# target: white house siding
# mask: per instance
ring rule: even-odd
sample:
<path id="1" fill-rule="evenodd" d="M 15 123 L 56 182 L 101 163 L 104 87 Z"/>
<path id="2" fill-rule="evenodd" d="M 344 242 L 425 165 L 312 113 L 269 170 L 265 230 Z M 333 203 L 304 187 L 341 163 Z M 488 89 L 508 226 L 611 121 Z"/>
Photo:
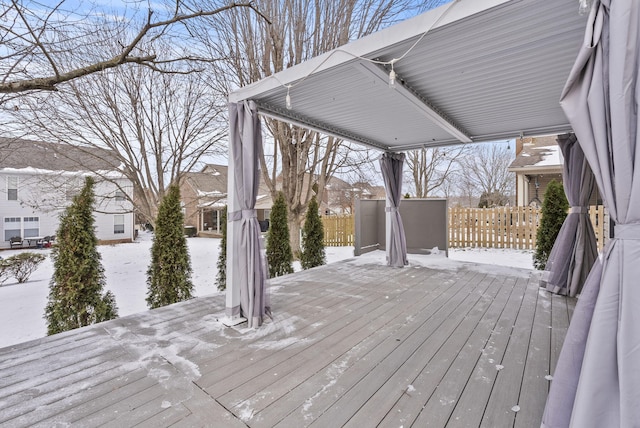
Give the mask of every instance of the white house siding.
<path id="1" fill-rule="evenodd" d="M 0 172 L 0 229 L 0 248 L 10 248 L 8 240 L 13 233 L 6 230 L 20 230 L 19 235 L 23 237 L 33 236 L 35 232 L 33 228 L 34 222 L 30 222 L 34 217 L 38 218 L 37 236 L 55 235 L 59 222 L 59 217 L 65 207 L 71 202 L 72 196 L 80 190 L 84 180 L 83 174 L 75 173 L 62 173 L 30 169 L 16 170 L 6 169 Z M 134 236 L 134 226 L 132 204 L 128 201 L 116 200 L 116 183 L 101 181 L 95 186 L 96 200 L 95 224 L 97 237 L 101 241 L 131 241 Z M 18 177 L 18 200 L 8 200 L 8 189 L 9 177 Z M 114 215 L 123 215 L 124 224 L 123 233 L 114 233 Z M 132 185 L 125 179 L 116 180 L 128 195 L 132 196 Z M 19 220 L 7 222 L 6 219 Z"/>
<path id="2" fill-rule="evenodd" d="M 101 182 L 97 184 L 95 189 L 96 197 L 96 233 L 99 240 L 104 241 L 121 241 L 125 240 L 130 241 L 134 239 L 134 217 L 132 204 L 128 201 L 133 198 L 133 188 L 129 181 L 121 178 L 117 183 L 121 190 L 125 192 L 130 199 L 118 200 L 116 191 L 119 190 L 115 183 L 109 182 Z M 122 233 L 116 233 L 115 224 L 115 220 L 116 216 L 123 216 Z"/>

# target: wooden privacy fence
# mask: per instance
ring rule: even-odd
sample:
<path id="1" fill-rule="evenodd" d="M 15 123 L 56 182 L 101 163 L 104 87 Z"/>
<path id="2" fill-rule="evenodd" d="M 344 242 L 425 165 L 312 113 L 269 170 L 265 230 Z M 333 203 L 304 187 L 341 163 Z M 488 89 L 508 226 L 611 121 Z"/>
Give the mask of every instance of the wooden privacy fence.
<path id="1" fill-rule="evenodd" d="M 601 251 L 608 240 L 609 224 L 609 219 L 605 212 L 604 206 L 600 205 L 601 206 L 590 206 L 589 211 L 589 216 L 593 225 L 597 241 L 598 250 Z"/>
<path id="2" fill-rule="evenodd" d="M 541 216 L 540 208 L 526 207 L 467 208 L 461 207 L 451 207 L 449 211 L 449 248 L 465 247 L 509 248 L 520 249 L 535 249 L 537 230 Z M 604 206 L 591 206 L 589 212 L 590 217 L 595 230 L 599 251 L 604 246 L 605 226 Z"/>
<path id="3" fill-rule="evenodd" d="M 351 215 L 330 215 L 330 216 L 321 216 L 324 230 L 324 246 L 354 246 L 355 242 L 355 216 Z"/>
<path id="4" fill-rule="evenodd" d="M 466 208 L 462 207 L 451 207 L 449 211 L 449 248 L 464 247 L 509 248 L 522 249 L 534 249 L 536 244 L 536 233 L 540 218 L 540 209 L 530 207 Z"/>
<path id="5" fill-rule="evenodd" d="M 451 207 L 449 211 L 449 248 L 474 247 L 526 249 L 535 249 L 536 243 L 536 235 L 542 211 L 538 208 L 527 207 L 467 208 L 463 207 Z M 354 215 L 332 215 L 321 217 L 324 229 L 324 246 L 354 246 L 355 238 Z M 605 240 L 605 231 L 608 227 L 603 206 L 590 206 L 589 215 L 597 237 L 598 250 L 602 250 Z"/>

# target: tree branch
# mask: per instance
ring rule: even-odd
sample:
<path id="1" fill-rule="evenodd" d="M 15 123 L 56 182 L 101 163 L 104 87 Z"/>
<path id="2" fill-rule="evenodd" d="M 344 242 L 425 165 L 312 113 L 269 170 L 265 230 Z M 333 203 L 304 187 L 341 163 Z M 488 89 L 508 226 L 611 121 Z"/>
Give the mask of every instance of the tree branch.
<path id="1" fill-rule="evenodd" d="M 155 63 L 165 63 L 172 60 L 158 60 L 156 55 L 136 56 L 131 56 L 132 52 L 152 29 L 161 28 L 166 28 L 172 24 L 186 21 L 200 17 L 209 17 L 234 8 L 248 8 L 252 10 L 270 24 L 269 19 L 255 7 L 252 2 L 242 3 L 234 3 L 209 11 L 199 11 L 187 14 L 176 14 L 170 19 L 155 22 L 151 22 L 153 11 L 149 11 L 144 25 L 129 44 L 125 45 L 119 54 L 107 60 L 74 69 L 67 72 L 59 72 L 56 63 L 33 30 L 32 30 L 22 12 L 14 0 L 13 4 L 33 38 L 33 42 L 47 59 L 53 70 L 53 76 L 17 80 L 0 83 L 0 93 L 9 94 L 37 90 L 56 91 L 56 85 L 81 77 L 104 70 L 117 67 L 123 64 L 132 63 L 145 65 L 157 71 L 166 71 L 156 67 Z"/>

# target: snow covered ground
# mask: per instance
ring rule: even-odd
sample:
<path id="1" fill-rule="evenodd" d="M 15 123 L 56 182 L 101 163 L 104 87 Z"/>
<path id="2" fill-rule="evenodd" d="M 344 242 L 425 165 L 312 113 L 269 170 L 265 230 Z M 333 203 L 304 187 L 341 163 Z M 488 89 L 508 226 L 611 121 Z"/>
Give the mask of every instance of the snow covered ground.
<path id="1" fill-rule="evenodd" d="M 533 269 L 533 258 L 534 250 L 497 249 L 477 248 L 464 248 L 462 249 L 449 249 L 449 258 L 455 260 L 512 267 L 529 269 Z"/>
<path id="2" fill-rule="evenodd" d="M 47 257 L 26 283 L 18 285 L 12 277 L 0 287 L 0 348 L 46 336 L 46 325 L 43 316 L 48 294 L 48 286 L 53 270 L 51 259 Z M 106 276 L 107 288 L 115 294 L 120 317 L 147 310 L 145 299 L 146 295 L 146 271 L 149 265 L 152 234 L 142 233 L 135 243 L 101 246 L 99 247 Z M 215 282 L 216 266 L 219 250 L 219 239 L 203 238 L 188 238 L 193 271 L 192 279 L 195 284 L 195 296 L 203 296 L 217 293 Z M 532 269 L 532 251 L 489 249 L 456 249 L 449 251 L 449 259 Z M 327 247 L 326 252 L 328 263 L 353 257 L 353 247 Z M 361 257 L 363 262 L 370 257 L 384 259 L 384 252 L 375 252 Z M 8 250 L 0 253 L 4 259 L 22 250 Z M 426 256 L 409 256 L 409 261 L 420 263 Z M 447 263 L 444 258 L 433 258 L 431 263 Z M 49 255 L 49 249 L 35 250 Z M 294 268 L 300 271 L 300 263 L 294 263 Z"/>

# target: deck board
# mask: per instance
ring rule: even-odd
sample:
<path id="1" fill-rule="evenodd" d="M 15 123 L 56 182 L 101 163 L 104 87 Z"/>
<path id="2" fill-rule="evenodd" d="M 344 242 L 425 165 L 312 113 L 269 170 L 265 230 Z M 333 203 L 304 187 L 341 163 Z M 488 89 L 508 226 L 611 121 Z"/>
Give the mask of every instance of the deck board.
<path id="1" fill-rule="evenodd" d="M 552 324 L 552 328 L 550 330 L 551 336 L 550 343 L 551 347 L 550 360 L 551 375 L 552 374 L 557 362 L 568 327 L 570 318 L 573 312 L 572 307 L 567 303 L 571 302 L 575 306 L 575 299 L 567 299 L 557 295 L 551 295 Z"/>
<path id="2" fill-rule="evenodd" d="M 493 278 L 485 276 L 476 287 L 456 309 L 456 314 L 449 314 L 433 333 L 423 341 L 418 342 L 418 346 L 410 357 L 405 359 L 399 358 L 397 371 L 362 405 L 348 422 L 347 426 L 374 426 L 378 424 L 401 397 L 406 393 L 412 394 L 408 390 L 410 385 L 419 393 L 425 393 L 429 390 L 422 384 L 416 381 L 425 368 L 429 366 L 429 377 L 433 379 L 441 377 L 441 373 L 445 371 L 453 359 L 452 349 L 456 348 L 456 352 L 461 349 L 461 345 L 466 339 L 463 335 L 472 329 L 477 316 L 484 312 L 482 303 L 488 305 L 488 300 L 482 298 L 494 282 Z M 492 287 L 496 290 L 490 294 L 494 297 L 498 287 Z M 467 324 L 467 329 L 460 326 Z"/>
<path id="3" fill-rule="evenodd" d="M 335 355 L 341 355 L 353 348 L 354 343 L 359 344 L 371 336 L 377 334 L 390 323 L 406 322 L 407 311 L 415 307 L 416 302 L 420 302 L 421 293 L 413 287 L 409 287 L 391 299 L 386 299 L 381 303 L 379 299 L 373 298 L 364 310 L 365 316 L 360 312 L 351 313 L 347 319 L 341 320 L 341 324 L 333 334 L 325 336 L 311 346 L 306 347 L 299 353 L 275 367 L 281 380 L 268 373 L 260 377 L 266 377 L 268 386 L 272 384 L 274 388 L 270 389 L 270 395 L 274 395 L 275 388 L 281 391 L 289 384 L 292 388 L 296 386 L 296 379 L 301 383 L 304 379 L 304 374 L 320 370 L 336 359 Z M 235 396 L 246 397 L 242 390 L 249 392 L 253 385 L 243 385 L 243 387 L 233 391 Z M 297 375 L 291 376 L 292 371 L 296 371 Z M 226 394 L 224 398 L 231 398 L 230 394 Z M 254 401 L 254 409 L 258 411 L 256 407 Z M 318 348 L 323 351 L 318 353 Z"/>
<path id="4" fill-rule="evenodd" d="M 357 258 L 271 280 L 270 295 L 274 317 L 258 329 L 224 327 L 219 321 L 224 312 L 224 296 L 212 295 L 18 345 L 0 349 L 0 427 L 42 426 L 186 427 L 203 426 L 242 427 L 370 427 L 525 427 L 539 424 L 550 381 L 545 376 L 552 374 L 576 299 L 552 295 L 538 288 L 539 273 L 517 269 L 493 269 L 489 266 L 441 259 L 438 263 L 391 268 Z M 510 409 L 517 404 L 521 407 L 518 413 Z"/>
<path id="5" fill-rule="evenodd" d="M 503 368 L 498 372 L 494 388 L 490 397 L 480 427 L 500 427 L 513 426 L 516 412 L 514 406 L 526 406 L 525 400 L 529 397 L 522 397 L 524 402 L 520 402 L 520 390 L 529 347 L 531 334 L 538 296 L 539 294 L 537 284 L 530 282 L 525 292 L 520 309 L 512 328 L 508 332 L 510 336 L 504 356 L 500 364 Z"/>
<path id="6" fill-rule="evenodd" d="M 546 290 L 540 289 L 538 293 L 538 303 L 536 307 L 524 372 L 521 390 L 519 396 L 526 397 L 526 401 L 520 405 L 520 409 L 516 414 L 515 428 L 526 428 L 541 425 L 541 412 L 543 411 L 549 387 L 549 380 L 545 377 L 550 375 L 551 331 L 552 322 L 551 296 Z"/>
<path id="7" fill-rule="evenodd" d="M 435 370 L 423 371 L 418 378 L 412 383 L 413 391 L 407 391 L 389 412 L 382 426 L 396 426 L 412 424 L 418 419 L 418 426 L 445 426 L 477 363 L 489 338 L 490 333 L 505 305 L 516 281 L 512 279 L 496 278 L 494 282 L 497 286 L 494 292 L 485 294 L 483 305 L 477 307 L 483 311 L 475 316 L 464 321 L 468 324 L 458 331 L 459 339 L 455 341 L 451 340 L 450 346 L 458 346 L 460 350 L 453 360 L 449 361 L 444 356 L 443 361 L 448 363 L 441 372 L 441 376 L 433 376 Z M 442 350 L 448 353 L 454 353 L 448 348 Z"/>
<path id="8" fill-rule="evenodd" d="M 494 389 L 495 381 L 499 372 L 496 367 L 502 365 L 505 352 L 510 336 L 510 332 L 520 308 L 522 301 L 522 297 L 527 288 L 528 282 L 521 278 L 516 278 L 515 286 L 510 290 L 506 304 L 498 316 L 495 323 L 486 327 L 488 338 L 484 345 L 480 350 L 480 355 L 473 370 L 462 392 L 456 402 L 453 411 L 448 420 L 447 426 L 454 427 L 466 427 L 479 426 L 488 402 Z"/>
<path id="9" fill-rule="evenodd" d="M 428 292 L 422 292 L 420 298 L 412 301 L 405 306 L 401 305 L 394 305 L 393 310 L 388 314 L 392 316 L 388 321 L 382 317 L 375 319 L 367 318 L 371 323 L 368 328 L 373 332 L 363 340 L 352 344 L 348 350 L 340 355 L 337 351 L 331 355 L 332 359 L 330 363 L 298 385 L 288 394 L 256 415 L 257 426 L 272 427 L 295 410 L 305 415 L 311 409 L 315 410 L 320 407 L 322 396 L 335 381 L 339 377 L 343 390 L 353 385 L 373 367 L 384 353 L 383 349 L 387 343 L 394 347 L 399 340 L 398 335 L 406 325 L 420 320 L 407 315 L 407 311 L 415 305 L 422 307 L 429 305 L 433 307 L 439 306 L 439 302 L 454 289 L 448 281 L 439 281 L 439 285 Z M 427 316 L 429 309 L 422 311 L 422 316 Z"/>
<path id="10" fill-rule="evenodd" d="M 452 286 L 449 293 L 443 294 L 437 302 L 424 308 L 421 312 L 414 314 L 414 319 L 391 337 L 387 337 L 360 361 L 349 366 L 343 367 L 335 373 L 328 373 L 329 382 L 327 383 L 331 388 L 321 390 L 322 394 L 307 402 L 297 412 L 293 412 L 277 426 L 298 426 L 308 420 L 316 421 L 321 418 L 327 425 L 341 426 L 333 417 L 341 417 L 358 403 L 360 407 L 368 394 L 374 393 L 379 386 L 380 378 L 387 379 L 402 361 L 412 355 L 424 336 L 432 334 L 453 310 L 471 291 L 463 286 L 467 285 L 475 288 L 479 283 L 472 280 L 479 274 L 473 274 L 464 277 L 460 283 Z M 333 382 L 339 383 L 339 387 L 335 388 Z M 336 394 L 331 389 L 339 389 Z M 343 395 L 340 390 L 346 390 Z"/>
<path id="11" fill-rule="evenodd" d="M 326 338 L 333 338 L 343 330 L 347 325 L 361 317 L 361 312 L 368 312 L 380 306 L 379 299 L 368 300 L 356 297 L 349 297 L 348 293 L 334 292 L 325 293 L 333 296 L 331 302 L 325 300 L 326 310 L 314 308 L 314 313 L 324 316 L 316 318 L 317 322 L 313 323 L 304 322 L 299 317 L 303 314 L 299 312 L 287 312 L 285 316 L 275 315 L 275 324 L 282 323 L 283 327 L 281 336 L 275 335 L 266 344 L 262 340 L 259 346 L 254 344 L 258 337 L 247 340 L 249 357 L 237 362 L 237 357 L 228 352 L 215 360 L 215 370 L 205 374 L 199 379 L 198 384 L 210 394 L 217 396 L 227 393 L 237 386 L 241 385 L 286 361 Z M 287 328 L 292 328 L 289 324 L 292 319 L 296 324 L 296 336 L 299 340 L 291 343 L 291 336 L 286 333 Z M 281 350 L 274 354 L 274 349 Z M 258 366 L 254 361 L 261 361 Z M 356 290 L 349 290 L 350 294 Z M 281 375 L 286 372 L 280 370 Z"/>
<path id="12" fill-rule="evenodd" d="M 367 401 L 347 424 L 354 427 L 362 424 L 367 427 L 377 425 L 388 415 L 395 416 L 399 414 L 407 417 L 407 412 L 399 412 L 394 408 L 403 397 L 426 397 L 432 394 L 451 365 L 457 358 L 456 353 L 460 351 L 477 323 L 484 313 L 499 290 L 499 286 L 494 278 L 486 276 L 482 281 L 471 297 L 471 306 L 461 305 L 459 309 L 460 315 L 447 317 L 447 321 L 440 326 L 436 334 L 428 338 L 417 351 L 414 358 L 407 359 L 391 379 L 382 386 L 371 399 Z M 413 421 L 407 420 L 408 425 Z"/>

